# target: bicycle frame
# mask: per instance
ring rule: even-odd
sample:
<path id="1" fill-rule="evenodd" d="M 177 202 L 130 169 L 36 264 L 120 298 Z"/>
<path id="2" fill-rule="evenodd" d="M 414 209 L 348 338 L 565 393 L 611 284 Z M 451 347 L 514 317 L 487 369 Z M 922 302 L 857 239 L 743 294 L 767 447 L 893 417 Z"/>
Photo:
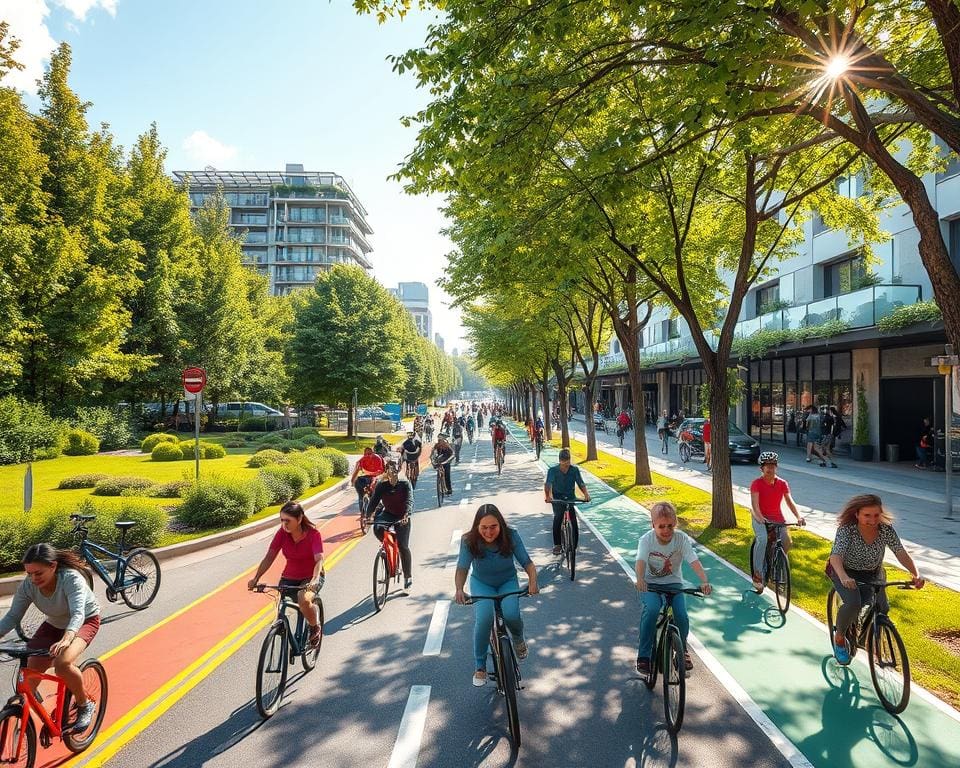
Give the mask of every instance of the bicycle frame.
<path id="1" fill-rule="evenodd" d="M 107 586 L 118 592 L 137 583 L 136 579 L 128 583 L 125 581 L 127 560 L 123 555 L 117 552 L 113 552 L 85 538 L 81 540 L 79 553 Z M 104 555 L 104 560 L 110 560 L 115 563 L 114 574 L 112 579 L 96 553 Z"/>
<path id="2" fill-rule="evenodd" d="M 26 668 L 26 659 L 23 658 L 18 673 L 14 699 L 18 699 L 22 705 L 20 736 L 17 748 L 17 756 L 21 754 L 25 746 L 26 730 L 26 722 L 33 711 L 47 729 L 51 736 L 61 738 L 64 732 L 60 725 L 62 718 L 66 695 L 66 682 L 58 676 Z M 35 700 L 30 683 L 31 679 L 38 684 L 43 681 L 52 682 L 56 685 L 56 701 L 53 711 L 49 712 Z"/>

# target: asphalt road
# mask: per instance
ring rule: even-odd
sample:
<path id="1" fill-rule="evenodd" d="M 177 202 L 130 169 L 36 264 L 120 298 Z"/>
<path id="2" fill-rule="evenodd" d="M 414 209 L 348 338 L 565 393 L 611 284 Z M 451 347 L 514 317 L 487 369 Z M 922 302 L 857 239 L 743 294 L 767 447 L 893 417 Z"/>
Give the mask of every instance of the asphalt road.
<path id="1" fill-rule="evenodd" d="M 148 766 L 375 766 L 398 765 L 443 766 L 658 766 L 662 765 L 777 766 L 789 764 L 713 675 L 700 662 L 688 680 L 686 718 L 678 738 L 671 738 L 664 726 L 661 688 L 648 692 L 633 669 L 639 611 L 633 585 L 602 544 L 582 525 L 577 582 L 571 583 L 558 569 L 550 550 L 549 510 L 542 502 L 542 473 L 527 453 L 511 443 L 503 476 L 496 475 L 488 439 L 464 448 L 462 464 L 454 469 L 454 497 L 437 510 L 431 469 L 423 471 L 413 520 L 414 584 L 408 595 L 392 593 L 380 614 L 374 614 L 371 597 L 372 565 L 378 542 L 370 534 L 330 570 L 323 593 L 327 630 L 318 667 L 306 676 L 296 666 L 279 713 L 263 723 L 254 705 L 255 672 L 262 633 L 249 642 L 121 750 L 107 765 L 116 768 Z M 468 529 L 478 504 L 494 502 L 518 529 L 541 572 L 542 595 L 522 601 L 531 656 L 521 664 L 525 686 L 519 697 L 524 746 L 514 755 L 507 734 L 504 707 L 492 684 L 482 689 L 472 688 L 472 608 L 451 605 L 439 655 L 422 655 L 437 601 L 452 600 L 455 532 Z M 197 555 L 166 570 L 158 601 L 147 613 L 129 613 L 121 606 L 109 606 L 96 650 L 110 648 L 256 564 L 264 552 L 270 534 Z M 405 729 L 397 741 L 413 687 L 422 700 L 430 687 L 421 739 L 417 728 Z M 356 497 L 347 492 L 327 501 L 325 514 L 352 514 Z M 251 595 L 251 601 L 266 601 L 266 596 Z"/>

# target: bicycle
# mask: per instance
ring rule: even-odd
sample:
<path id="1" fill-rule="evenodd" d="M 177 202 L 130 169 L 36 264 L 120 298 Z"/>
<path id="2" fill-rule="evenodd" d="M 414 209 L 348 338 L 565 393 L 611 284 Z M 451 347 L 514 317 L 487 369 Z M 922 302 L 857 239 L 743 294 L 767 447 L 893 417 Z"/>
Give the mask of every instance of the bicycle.
<path id="1" fill-rule="evenodd" d="M 375 557 L 373 572 L 373 599 L 375 612 L 380 612 L 387 599 L 391 578 L 399 585 L 402 574 L 402 566 L 398 544 L 393 527 L 397 525 L 404 525 L 409 523 L 408 517 L 395 522 L 374 522 L 374 527 L 383 529 L 383 536 L 380 547 Z"/>
<path id="2" fill-rule="evenodd" d="M 623 452 L 623 446 L 624 442 L 625 432 L 624 428 L 618 424 L 617 426 L 616 433 L 620 450 Z"/>
<path id="3" fill-rule="evenodd" d="M 142 547 L 135 547 L 124 554 L 125 535 L 127 531 L 137 524 L 133 521 L 119 521 L 114 524 L 120 532 L 115 552 L 89 540 L 86 523 L 95 519 L 94 515 L 71 514 L 70 518 L 74 523 L 73 533 L 79 544 L 79 552 L 106 586 L 106 597 L 111 602 L 116 602 L 119 596 L 130 609 L 143 610 L 151 604 L 158 592 L 161 580 L 160 563 L 152 552 Z M 98 553 L 111 562 L 112 578 L 98 557 Z"/>
<path id="4" fill-rule="evenodd" d="M 467 427 L 466 432 L 468 440 L 468 444 L 472 444 L 473 440 L 474 432 L 474 430 Z"/>
<path id="5" fill-rule="evenodd" d="M 74 726 L 78 712 L 73 695 L 59 676 L 27 668 L 27 659 L 34 656 L 48 656 L 48 649 L 30 649 L 18 644 L 0 646 L 0 652 L 20 661 L 13 694 L 0 712 L 0 764 L 8 764 L 30 768 L 35 764 L 38 742 L 44 748 L 49 748 L 54 738 L 60 738 L 69 751 L 76 754 L 86 750 L 94 740 L 102 724 L 106 708 L 108 690 L 106 672 L 97 659 L 86 659 L 80 666 L 84 689 L 89 699 L 96 703 L 96 712 L 88 727 L 79 733 Z M 52 711 L 48 710 L 34 692 L 35 686 L 41 682 L 53 682 L 57 691 L 51 696 L 54 703 Z M 36 729 L 36 723 L 31 712 L 41 724 L 39 735 Z"/>
<path id="6" fill-rule="evenodd" d="M 501 475 L 505 457 L 505 445 L 504 441 L 500 440 L 496 444 L 494 454 L 494 458 L 497 469 L 497 474 Z"/>
<path id="7" fill-rule="evenodd" d="M 705 463 L 706 460 L 705 449 L 702 442 L 697 444 L 692 434 L 688 432 L 682 432 L 678 440 L 678 449 L 680 458 L 683 463 L 687 463 L 694 457 L 702 458 Z M 667 439 L 665 435 L 664 444 Z"/>
<path id="8" fill-rule="evenodd" d="M 405 462 L 405 472 L 407 480 L 411 483 L 411 487 L 415 489 L 417 480 L 419 476 L 419 462 L 418 458 L 411 459 L 406 457 Z"/>
<path id="9" fill-rule="evenodd" d="M 566 565 L 570 573 L 570 581 L 575 580 L 576 564 L 576 546 L 574 546 L 574 537 L 571 516 L 576 514 L 576 506 L 586 503 L 584 499 L 555 499 L 549 504 L 564 504 L 564 517 L 561 527 L 561 559 Z"/>
<path id="10" fill-rule="evenodd" d="M 684 716 L 686 671 L 683 641 L 673 616 L 672 605 L 673 596 L 681 592 L 703 598 L 703 591 L 693 588 L 672 589 L 657 585 L 647 584 L 648 591 L 655 592 L 665 597 L 657 622 L 657 636 L 650 665 L 650 672 L 644 680 L 646 687 L 652 690 L 656 683 L 658 668 L 662 666 L 664 678 L 663 682 L 664 708 L 668 731 L 675 735 L 681 728 Z"/>
<path id="11" fill-rule="evenodd" d="M 315 669 L 323 638 L 324 612 L 319 592 L 325 579 L 322 575 L 312 603 L 318 608 L 319 643 L 312 645 L 309 640 L 309 625 L 300 611 L 298 603 L 289 596 L 291 592 L 296 593 L 298 588 L 275 585 L 257 584 L 253 590 L 260 593 L 270 590 L 277 592 L 277 616 L 269 628 L 261 646 L 257 669 L 256 692 L 256 702 L 257 710 L 263 718 L 270 718 L 277 710 L 288 680 L 288 668 L 299 656 L 306 673 Z M 297 612 L 296 630 L 291 628 L 287 608 Z"/>
<path id="12" fill-rule="evenodd" d="M 871 598 L 848 629 L 845 637 L 851 660 L 859 647 L 866 648 L 873 686 L 882 704 L 887 711 L 895 715 L 904 711 L 908 704 L 910 693 L 910 672 L 909 661 L 904 644 L 894 624 L 886 612 L 880 611 L 875 604 L 878 591 L 889 586 L 896 586 L 902 589 L 912 589 L 912 581 L 857 582 L 858 586 L 867 586 L 871 588 Z M 836 627 L 836 612 L 840 606 L 836 591 L 832 588 L 827 597 L 827 614 L 829 636 L 832 648 Z"/>
<path id="13" fill-rule="evenodd" d="M 538 430 L 536 431 L 534 443 L 535 449 L 535 459 L 539 460 L 542 451 L 543 445 L 543 430 Z"/>
<path id="14" fill-rule="evenodd" d="M 777 536 L 772 538 L 768 536 L 768 545 L 764 556 L 763 571 L 761 575 L 763 585 L 772 580 L 776 598 L 777 606 L 781 615 L 785 615 L 789 609 L 792 592 L 789 559 L 783 543 L 783 530 L 791 526 L 802 527 L 803 523 L 782 523 L 766 522 L 768 530 L 773 528 Z M 750 554 L 750 570 L 752 574 L 756 541 L 755 537 L 751 543 Z"/>
<path id="15" fill-rule="evenodd" d="M 520 670 L 515 650 L 502 613 L 502 602 L 506 597 L 530 595 L 527 587 L 521 590 L 494 596 L 476 596 L 466 595 L 465 604 L 472 604 L 478 600 L 490 600 L 494 602 L 494 622 L 491 628 L 489 644 L 493 662 L 493 670 L 486 673 L 496 681 L 497 693 L 504 696 L 506 707 L 509 731 L 515 749 L 519 749 L 521 742 L 521 736 L 517 697 L 517 692 L 522 689 Z"/>
<path id="16" fill-rule="evenodd" d="M 436 471 L 436 489 L 438 508 L 442 506 L 444 496 L 446 495 L 446 481 L 444 467 L 452 458 L 445 461 L 432 461 L 433 466 Z"/>

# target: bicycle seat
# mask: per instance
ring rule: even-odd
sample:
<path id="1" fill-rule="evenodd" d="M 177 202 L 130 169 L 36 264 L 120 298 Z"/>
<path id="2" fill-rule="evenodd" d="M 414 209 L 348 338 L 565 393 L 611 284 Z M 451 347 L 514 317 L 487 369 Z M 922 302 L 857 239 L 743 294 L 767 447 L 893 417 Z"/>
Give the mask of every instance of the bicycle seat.
<path id="1" fill-rule="evenodd" d="M 115 527 L 122 531 L 128 530 L 136 525 L 136 521 L 115 521 Z"/>
<path id="2" fill-rule="evenodd" d="M 44 656 L 49 655 L 48 649 L 30 649 L 23 643 L 16 643 L 18 644 L 0 645 L 0 654 L 4 654 L 14 658 L 22 659 L 34 656 Z"/>

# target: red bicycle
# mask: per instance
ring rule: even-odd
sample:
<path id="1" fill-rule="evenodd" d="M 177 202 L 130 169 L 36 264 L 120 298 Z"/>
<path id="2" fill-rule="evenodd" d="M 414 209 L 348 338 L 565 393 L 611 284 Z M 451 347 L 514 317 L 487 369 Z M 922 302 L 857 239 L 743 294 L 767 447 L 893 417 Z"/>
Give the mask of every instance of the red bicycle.
<path id="1" fill-rule="evenodd" d="M 380 547 L 375 558 L 373 573 L 373 599 L 376 613 L 381 610 L 386 601 L 391 579 L 399 584 L 402 574 L 402 566 L 394 526 L 406 524 L 410 521 L 406 517 L 396 522 L 374 522 L 374 527 L 383 531 L 383 536 Z"/>
<path id="2" fill-rule="evenodd" d="M 0 646 L 0 652 L 19 660 L 19 670 L 16 677 L 15 692 L 0 712 L 0 764 L 31 768 L 35 764 L 38 740 L 43 749 L 49 747 L 54 738 L 60 738 L 70 752 L 79 753 L 88 748 L 95 738 L 102 724 L 107 704 L 107 680 L 104 668 L 97 659 L 87 659 L 80 666 L 84 689 L 88 697 L 96 703 L 96 713 L 90 724 L 80 733 L 71 726 L 76 721 L 78 710 L 73 696 L 61 677 L 26 668 L 28 657 L 49 655 L 46 649 L 31 650 L 22 645 Z M 54 705 L 52 711 L 44 707 L 35 687 L 42 682 L 54 683 L 56 687 L 55 694 L 48 694 L 47 699 L 53 697 Z M 32 712 L 42 724 L 38 735 Z"/>

